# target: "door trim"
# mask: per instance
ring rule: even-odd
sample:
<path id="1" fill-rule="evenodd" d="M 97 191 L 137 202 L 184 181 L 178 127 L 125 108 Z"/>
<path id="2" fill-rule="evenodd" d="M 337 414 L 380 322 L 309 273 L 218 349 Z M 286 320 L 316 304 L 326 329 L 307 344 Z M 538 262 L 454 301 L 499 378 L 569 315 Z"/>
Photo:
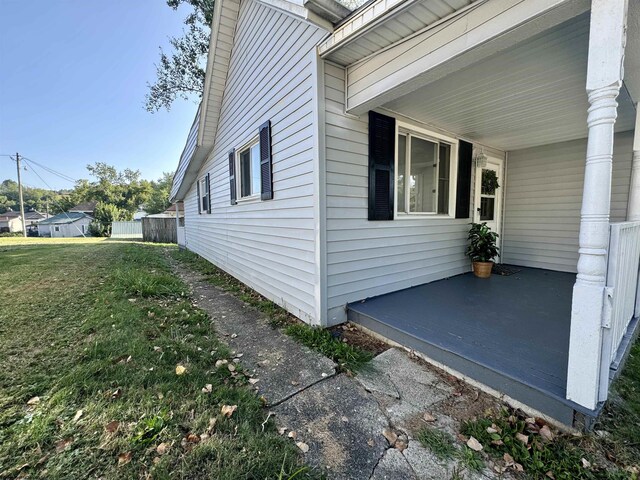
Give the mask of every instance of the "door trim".
<path id="1" fill-rule="evenodd" d="M 500 186 L 495 197 L 497 202 L 496 213 L 496 228 L 492 230 L 499 234 L 497 245 L 500 250 L 499 260 L 502 256 L 502 237 L 503 229 L 504 211 L 506 176 L 506 165 L 505 158 L 489 155 L 487 155 L 489 163 L 494 163 L 499 165 L 500 173 L 499 171 Z M 475 171 L 474 185 L 473 222 L 477 223 L 481 223 L 478 210 L 480 206 L 480 194 L 481 190 L 480 186 L 482 169 L 474 165 Z"/>

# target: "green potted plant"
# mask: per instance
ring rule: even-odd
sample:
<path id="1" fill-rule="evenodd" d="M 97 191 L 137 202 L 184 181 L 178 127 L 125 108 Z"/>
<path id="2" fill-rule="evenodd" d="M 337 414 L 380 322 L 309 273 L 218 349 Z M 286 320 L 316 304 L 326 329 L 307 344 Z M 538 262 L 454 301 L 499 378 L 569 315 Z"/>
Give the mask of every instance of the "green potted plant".
<path id="1" fill-rule="evenodd" d="M 470 258 L 472 262 L 474 274 L 480 278 L 489 278 L 493 267 L 493 259 L 499 254 L 499 249 L 496 245 L 498 234 L 494 232 L 487 226 L 486 222 L 482 223 L 472 223 L 469 231 L 468 238 L 469 244 L 466 253 Z"/>

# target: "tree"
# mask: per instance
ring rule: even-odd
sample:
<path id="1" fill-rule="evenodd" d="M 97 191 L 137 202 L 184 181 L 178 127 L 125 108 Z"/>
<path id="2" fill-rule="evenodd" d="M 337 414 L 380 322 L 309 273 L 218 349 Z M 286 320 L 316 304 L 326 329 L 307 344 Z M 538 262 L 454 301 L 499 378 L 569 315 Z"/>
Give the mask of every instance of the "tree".
<path id="1" fill-rule="evenodd" d="M 48 207 L 49 213 L 55 214 L 61 212 L 69 207 L 64 195 L 57 191 L 39 188 L 35 188 L 23 185 L 23 195 L 25 211 L 35 210 L 45 212 Z M 5 179 L 0 185 L 0 213 L 4 213 L 10 209 L 15 210 L 19 209 L 19 198 L 18 185 L 16 181 L 9 179 Z"/>
<path id="2" fill-rule="evenodd" d="M 160 213 L 166 210 L 171 204 L 169 201 L 169 197 L 173 180 L 173 174 L 169 172 L 164 172 L 162 177 L 151 184 L 153 189 L 149 198 L 145 205 L 145 211 L 150 214 Z"/>
<path id="3" fill-rule="evenodd" d="M 90 223 L 89 232 L 92 236 L 97 236 L 108 237 L 111 233 L 111 225 L 114 221 L 127 220 L 127 213 L 123 210 L 112 204 L 97 202 L 94 212 L 94 220 Z"/>
<path id="4" fill-rule="evenodd" d="M 208 50 L 211 31 L 210 27 L 213 15 L 214 0 L 167 0 L 167 5 L 175 10 L 182 4 L 188 4 L 193 8 L 193 12 L 188 15 L 184 22 L 187 28 L 181 37 L 169 37 L 172 51 L 169 55 L 160 48 L 160 62 L 156 66 L 156 82 L 148 85 L 149 91 L 145 99 L 145 108 L 152 113 L 156 112 L 162 108 L 169 110 L 176 98 L 187 100 L 193 96 L 202 97 L 204 86 L 206 57 Z"/>

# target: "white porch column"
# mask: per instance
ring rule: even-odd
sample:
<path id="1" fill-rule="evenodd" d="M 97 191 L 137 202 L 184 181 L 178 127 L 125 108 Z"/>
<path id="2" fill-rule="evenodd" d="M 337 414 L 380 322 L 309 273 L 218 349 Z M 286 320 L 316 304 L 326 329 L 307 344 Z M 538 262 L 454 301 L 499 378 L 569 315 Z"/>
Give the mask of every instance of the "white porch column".
<path id="1" fill-rule="evenodd" d="M 579 239 L 579 256 L 576 281 L 573 292 L 567 388 L 567 398 L 591 410 L 597 406 L 599 389 L 602 342 L 602 326 L 608 303 L 606 292 L 607 253 L 609 242 L 609 226 L 614 126 L 617 114 L 617 98 L 622 82 L 627 6 L 627 0 L 592 0 L 587 78 L 586 86 L 589 104 L 588 115 L 588 140 Z"/>
<path id="2" fill-rule="evenodd" d="M 640 103 L 636 107 L 636 117 L 634 137 L 633 148 L 633 154 L 631 178 L 629 197 L 628 203 L 627 220 L 630 221 L 640 221 Z"/>

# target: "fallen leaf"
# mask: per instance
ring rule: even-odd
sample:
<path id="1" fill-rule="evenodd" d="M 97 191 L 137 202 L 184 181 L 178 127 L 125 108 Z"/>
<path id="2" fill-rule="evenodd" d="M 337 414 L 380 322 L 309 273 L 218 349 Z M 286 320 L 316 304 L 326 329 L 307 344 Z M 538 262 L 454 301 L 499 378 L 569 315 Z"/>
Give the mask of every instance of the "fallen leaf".
<path id="1" fill-rule="evenodd" d="M 211 433 L 214 429 L 217 421 L 217 418 L 213 417 L 209 419 L 209 423 L 207 429 L 207 433 Z"/>
<path id="2" fill-rule="evenodd" d="M 296 442 L 296 446 L 304 453 L 306 453 L 309 451 L 309 447 L 306 443 L 302 442 Z"/>
<path id="3" fill-rule="evenodd" d="M 56 442 L 55 447 L 57 453 L 58 453 L 66 449 L 68 445 L 72 444 L 73 439 L 71 438 L 66 438 L 68 439 L 63 439 Z"/>
<path id="4" fill-rule="evenodd" d="M 211 437 L 210 436 L 207 432 L 200 434 L 200 441 L 204 441 Z"/>
<path id="5" fill-rule="evenodd" d="M 187 435 L 186 440 L 189 443 L 198 443 L 200 442 L 200 438 L 198 435 L 191 433 Z"/>
<path id="6" fill-rule="evenodd" d="M 516 471 L 521 472 L 525 471 L 524 470 L 523 466 L 521 464 L 517 463 L 515 463 L 514 466 Z"/>
<path id="7" fill-rule="evenodd" d="M 398 438 L 397 434 L 391 430 L 387 428 L 385 428 L 382 433 L 385 438 L 386 438 L 390 445 L 394 445 Z"/>
<path id="8" fill-rule="evenodd" d="M 408 446 L 408 442 L 407 441 L 403 439 L 398 439 L 400 440 L 397 440 L 394 446 L 395 446 L 395 448 L 401 452 L 405 450 Z"/>
<path id="9" fill-rule="evenodd" d="M 163 455 L 169 450 L 170 446 L 168 443 L 162 442 L 164 443 L 160 443 L 156 448 L 156 452 L 159 454 L 157 455 Z"/>
<path id="10" fill-rule="evenodd" d="M 180 365 L 177 365 L 175 371 L 176 375 L 182 375 L 186 372 L 186 368 L 184 366 Z"/>
<path id="11" fill-rule="evenodd" d="M 255 378 L 251 378 L 248 380 L 251 385 L 257 384 L 256 383 L 260 380 L 256 378 Z"/>
<path id="12" fill-rule="evenodd" d="M 107 423 L 105 427 L 105 428 L 109 433 L 113 433 L 117 431 L 120 423 L 117 421 L 112 421 L 108 423 Z"/>
<path id="13" fill-rule="evenodd" d="M 223 405 L 221 409 L 221 414 L 230 418 L 237 409 L 237 405 L 231 405 L 233 406 L 227 405 Z"/>
<path id="14" fill-rule="evenodd" d="M 234 333 L 233 335 L 232 333 L 230 337 L 233 339 L 237 338 L 238 335 Z"/>
<path id="15" fill-rule="evenodd" d="M 290 438 L 295 439 L 297 435 L 295 431 L 290 431 L 287 436 Z"/>
<path id="16" fill-rule="evenodd" d="M 228 362 L 228 360 L 224 359 L 222 360 L 217 360 L 215 364 L 215 367 L 218 368 L 223 365 L 227 364 Z"/>
<path id="17" fill-rule="evenodd" d="M 235 365 L 231 364 L 227 364 L 229 365 L 227 367 L 230 372 L 235 372 L 236 368 Z"/>
<path id="18" fill-rule="evenodd" d="M 524 445 L 528 445 L 529 438 L 528 437 L 528 436 L 521 433 L 517 433 L 515 436 L 517 440 L 518 440 L 524 444 Z"/>
<path id="19" fill-rule="evenodd" d="M 33 397 L 27 401 L 27 405 L 31 406 L 36 405 L 40 402 L 40 398 L 37 396 L 35 396 Z"/>
<path id="20" fill-rule="evenodd" d="M 373 447 L 374 447 L 375 443 L 372 438 L 367 441 L 368 446 Z"/>
<path id="21" fill-rule="evenodd" d="M 284 435 L 285 431 L 286 433 L 287 428 L 286 427 L 282 427 L 278 429 L 279 436 L 280 435 Z"/>
<path id="22" fill-rule="evenodd" d="M 587 460 L 584 458 L 581 459 L 582 466 L 586 469 L 591 468 L 591 463 Z"/>
<path id="23" fill-rule="evenodd" d="M 429 413 L 425 413 L 423 416 L 423 420 L 427 422 L 434 422 L 436 421 L 436 417 Z"/>
<path id="24" fill-rule="evenodd" d="M 497 434 L 498 432 L 495 428 L 491 427 L 487 427 L 486 432 L 490 434 Z"/>
<path id="25" fill-rule="evenodd" d="M 202 393 L 208 394 L 212 392 L 212 384 L 206 384 L 205 387 L 202 388 Z"/>
<path id="26" fill-rule="evenodd" d="M 555 478 L 552 471 L 549 471 L 545 473 L 546 477 L 551 478 L 549 479 L 555 480 Z"/>
<path id="27" fill-rule="evenodd" d="M 342 422 L 347 423 L 349 422 L 348 418 L 346 416 L 342 416 L 341 419 Z"/>
<path id="28" fill-rule="evenodd" d="M 76 422 L 81 418 L 83 414 L 83 409 L 82 411 L 81 409 L 77 411 L 73 419 L 74 422 Z"/>
<path id="29" fill-rule="evenodd" d="M 541 429 L 540 427 L 539 433 L 542 438 L 547 441 L 552 441 L 554 437 L 554 435 L 551 431 L 548 426 L 544 425 Z"/>
<path id="30" fill-rule="evenodd" d="M 511 455 L 507 453 L 506 452 L 503 456 L 503 457 L 505 464 L 506 467 L 513 466 L 515 462 L 515 461 Z"/>
<path id="31" fill-rule="evenodd" d="M 154 345 L 153 350 L 157 352 L 162 352 L 162 348 L 159 346 L 155 346 Z"/>
<path id="32" fill-rule="evenodd" d="M 115 399 L 113 400 L 120 398 L 122 394 L 122 390 L 121 388 L 117 388 L 116 390 L 111 393 L 111 399 Z"/>
<path id="33" fill-rule="evenodd" d="M 483 448 L 482 444 L 478 441 L 475 437 L 471 436 L 466 443 L 469 448 L 477 452 L 481 451 Z"/>
<path id="34" fill-rule="evenodd" d="M 118 466 L 122 466 L 129 463 L 131 461 L 132 457 L 132 453 L 130 452 L 126 452 L 118 455 Z"/>
<path id="35" fill-rule="evenodd" d="M 525 419 L 525 422 L 528 424 L 534 424 L 536 423 L 536 419 L 533 417 L 529 417 Z"/>

